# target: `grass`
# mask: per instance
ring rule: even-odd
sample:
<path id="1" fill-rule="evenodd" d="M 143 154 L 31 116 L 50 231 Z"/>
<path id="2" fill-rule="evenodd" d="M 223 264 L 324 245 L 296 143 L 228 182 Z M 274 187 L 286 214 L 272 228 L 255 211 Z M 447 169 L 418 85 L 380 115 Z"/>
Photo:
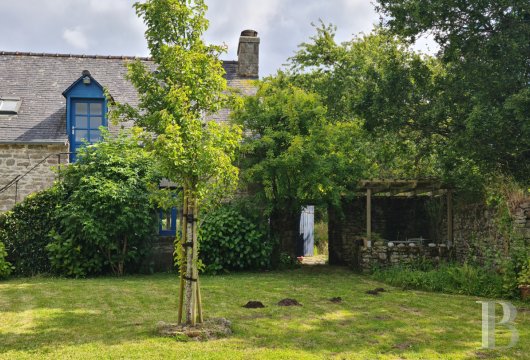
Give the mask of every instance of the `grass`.
<path id="1" fill-rule="evenodd" d="M 521 359 L 530 358 L 530 312 L 520 304 L 516 324 L 520 338 L 516 347 L 502 350 L 479 350 L 481 338 L 481 309 L 475 297 L 398 290 L 340 268 L 320 267 L 308 267 L 284 272 L 250 273 L 201 277 L 205 311 L 208 317 L 225 317 L 232 321 L 234 333 L 232 337 L 204 342 L 182 342 L 158 336 L 155 332 L 157 321 L 175 322 L 177 283 L 175 275 L 168 274 L 79 280 L 44 278 L 15 279 L 0 283 L 0 359 L 130 359 L 316 359 L 320 358 L 353 359 L 465 359 L 488 358 Z M 280 307 L 275 304 L 284 297 L 296 298 L 302 307 Z M 263 309 L 248 309 L 240 307 L 249 300 L 260 300 L 267 306 Z M 497 345 L 508 344 L 509 333 L 498 328 Z M 364 291 L 383 286 L 389 291 L 377 296 L 369 295 Z M 342 296 L 343 303 L 333 305 L 328 298 Z"/>

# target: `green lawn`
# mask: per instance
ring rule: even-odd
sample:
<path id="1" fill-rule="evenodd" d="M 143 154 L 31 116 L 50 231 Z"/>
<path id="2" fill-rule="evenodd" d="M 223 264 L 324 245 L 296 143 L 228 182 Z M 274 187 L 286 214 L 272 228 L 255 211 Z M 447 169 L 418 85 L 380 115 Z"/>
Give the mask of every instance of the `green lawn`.
<path id="1" fill-rule="evenodd" d="M 334 358 L 369 359 L 470 359 L 481 358 L 530 359 L 530 311 L 517 304 L 519 311 L 516 324 L 520 337 L 518 345 L 513 349 L 492 351 L 479 350 L 481 338 L 481 308 L 475 298 L 395 289 L 342 269 L 323 267 L 309 267 L 291 271 L 238 274 L 201 278 L 206 317 L 225 317 L 232 321 L 234 334 L 228 338 L 203 342 L 179 342 L 173 339 L 159 337 L 156 332 L 157 321 L 175 322 L 177 283 L 175 275 L 165 274 L 160 275 L 78 280 L 44 278 L 16 279 L 0 283 L 0 358 L 12 359 L 25 358 L 113 359 L 130 358 L 161 359 L 260 359 Z M 303 307 L 279 307 L 275 303 L 286 297 L 293 297 L 302 303 Z M 267 306 L 263 309 L 248 309 L 240 307 L 249 300 L 260 300 Z M 377 296 L 369 295 L 364 291 L 382 286 L 390 291 Z M 498 329 L 497 344 L 507 343 L 508 332 Z M 330 303 L 327 299 L 338 296 L 344 298 L 341 304 Z"/>

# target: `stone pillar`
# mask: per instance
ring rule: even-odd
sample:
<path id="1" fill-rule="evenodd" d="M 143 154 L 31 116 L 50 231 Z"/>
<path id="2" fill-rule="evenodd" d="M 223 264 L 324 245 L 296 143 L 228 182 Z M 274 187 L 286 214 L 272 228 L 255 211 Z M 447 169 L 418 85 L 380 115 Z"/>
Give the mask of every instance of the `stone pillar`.
<path id="1" fill-rule="evenodd" d="M 244 30 L 241 34 L 239 41 L 238 52 L 238 65 L 237 72 L 240 77 L 254 78 L 258 80 L 259 72 L 259 46 L 260 40 L 257 36 L 257 32 L 253 30 Z"/>

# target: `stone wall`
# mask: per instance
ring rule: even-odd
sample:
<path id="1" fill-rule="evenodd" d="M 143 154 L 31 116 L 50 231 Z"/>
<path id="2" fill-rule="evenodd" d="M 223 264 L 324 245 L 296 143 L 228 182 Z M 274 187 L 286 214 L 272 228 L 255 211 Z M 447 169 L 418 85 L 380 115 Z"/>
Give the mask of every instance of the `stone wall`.
<path id="1" fill-rule="evenodd" d="M 406 244 L 401 243 L 396 245 L 392 243 L 385 243 L 381 241 L 375 241 L 372 247 L 361 247 L 361 267 L 364 272 L 375 266 L 382 267 L 387 267 L 393 265 L 411 263 L 423 259 L 429 260 L 436 264 L 441 261 L 449 259 L 449 248 L 444 244 L 436 244 L 432 243 L 428 245 Z"/>
<path id="2" fill-rule="evenodd" d="M 432 221 L 427 206 L 429 199 L 425 197 L 407 198 L 385 197 L 372 197 L 372 232 L 374 237 L 391 241 L 402 241 L 415 237 L 423 237 L 431 242 L 440 243 L 444 242 L 440 237 L 440 229 L 441 221 Z M 328 215 L 329 263 L 333 265 L 346 265 L 359 270 L 361 266 L 360 251 L 363 244 L 363 238 L 366 234 L 366 197 L 358 197 L 353 199 L 343 201 L 340 208 L 329 207 Z"/>
<path id="3" fill-rule="evenodd" d="M 511 213 L 513 231 L 511 240 L 505 233 L 510 232 L 509 224 L 501 224 L 499 221 L 499 215 L 496 208 L 479 203 L 467 204 L 463 203 L 455 205 L 454 218 L 453 222 L 454 226 L 454 249 L 456 260 L 463 262 L 467 260 L 482 262 L 494 260 L 499 255 L 508 255 L 515 237 L 518 237 L 530 245 L 530 201 L 524 201 L 517 204 Z M 502 229 L 504 226 L 509 228 Z"/>
<path id="4" fill-rule="evenodd" d="M 28 195 L 32 193 L 46 188 L 52 185 L 57 174 L 51 168 L 58 165 L 60 159 L 55 154 L 68 151 L 67 145 L 8 145 L 0 144 L 0 189 L 18 175 L 22 175 L 32 168 L 49 155 L 51 156 L 20 180 L 17 186 L 13 185 L 6 191 L 0 194 L 0 211 L 5 211 L 11 209 L 16 203 L 21 201 Z M 67 155 L 62 154 L 60 160 L 61 163 L 66 164 L 68 160 Z"/>

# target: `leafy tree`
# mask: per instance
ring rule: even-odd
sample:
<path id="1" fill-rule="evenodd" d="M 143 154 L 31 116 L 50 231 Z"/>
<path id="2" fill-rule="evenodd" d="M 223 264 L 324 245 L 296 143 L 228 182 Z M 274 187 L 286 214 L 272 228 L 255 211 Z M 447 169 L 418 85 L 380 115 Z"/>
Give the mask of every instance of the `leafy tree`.
<path id="1" fill-rule="evenodd" d="M 389 34 L 381 29 L 340 44 L 335 41 L 335 26 L 320 24 L 310 42 L 302 43 L 298 52 L 290 59 L 293 78 L 300 87 L 319 94 L 327 108 L 327 118 L 333 122 L 357 119 L 363 119 L 365 128 L 370 131 L 398 130 L 405 126 L 416 128 L 423 123 L 428 111 L 431 97 L 433 80 L 439 73 L 438 64 L 435 59 L 421 56 L 411 50 L 406 43 Z"/>
<path id="2" fill-rule="evenodd" d="M 280 72 L 277 76 L 267 78 L 260 83 L 256 95 L 245 98 L 242 107 L 234 111 L 232 119 L 246 130 L 241 149 L 239 164 L 242 170 L 241 178 L 251 189 L 251 193 L 259 199 L 255 201 L 265 206 L 264 211 L 270 218 L 271 234 L 278 236 L 279 247 L 274 254 L 275 260 L 278 260 L 280 251 L 295 256 L 295 246 L 298 235 L 299 218 L 301 205 L 309 200 L 300 187 L 305 168 L 311 161 L 293 150 L 304 145 L 312 130 L 325 124 L 325 110 L 317 95 L 307 92 L 293 85 L 285 74 Z"/>
<path id="3" fill-rule="evenodd" d="M 530 177 L 530 61 L 530 6 L 527 0 L 472 1 L 454 0 L 430 0 L 426 1 L 410 0 L 378 0 L 378 9 L 383 17 L 383 24 L 391 31 L 411 41 L 424 34 L 431 34 L 441 47 L 440 58 L 445 66 L 446 75 L 437 82 L 437 97 L 433 109 L 435 131 L 446 134 L 447 143 L 457 158 L 467 157 L 483 171 L 491 172 L 498 169 L 512 174 L 525 183 Z"/>
<path id="4" fill-rule="evenodd" d="M 197 316 L 202 321 L 198 283 L 197 259 L 198 255 L 197 240 L 197 226 L 199 207 L 219 200 L 221 196 L 227 196 L 236 186 L 238 171 L 232 162 L 241 134 L 240 128 L 223 126 L 211 121 L 204 121 L 207 116 L 226 106 L 227 98 L 225 94 L 226 82 L 219 54 L 225 51 L 223 47 L 205 44 L 201 37 L 209 24 L 205 18 L 206 6 L 203 0 L 149 0 L 135 3 L 136 12 L 144 21 L 147 27 L 145 35 L 155 69 L 140 61 L 130 64 L 127 77 L 139 92 L 139 103 L 136 108 L 126 104 L 115 105 L 112 117 L 116 119 L 132 120 L 147 132 L 144 141 L 159 163 L 162 176 L 183 186 L 184 197 L 183 211 L 184 215 L 182 237 L 176 249 L 179 253 L 181 278 L 179 313 L 179 323 L 182 319 L 182 306 L 185 305 L 186 323 L 195 324 Z"/>
<path id="5" fill-rule="evenodd" d="M 103 142 L 82 148 L 79 152 L 77 161 L 61 170 L 62 181 L 54 186 L 62 193 L 62 199 L 52 209 L 56 223 L 53 228 L 53 238 L 46 247 L 53 271 L 70 276 L 82 276 L 101 273 L 108 268 L 115 274 L 122 275 L 127 267 L 135 266 L 142 260 L 152 238 L 156 233 L 157 218 L 150 201 L 150 183 L 157 181 L 152 159 L 149 153 L 138 146 L 138 138 L 123 133 L 114 139 L 106 132 Z"/>

